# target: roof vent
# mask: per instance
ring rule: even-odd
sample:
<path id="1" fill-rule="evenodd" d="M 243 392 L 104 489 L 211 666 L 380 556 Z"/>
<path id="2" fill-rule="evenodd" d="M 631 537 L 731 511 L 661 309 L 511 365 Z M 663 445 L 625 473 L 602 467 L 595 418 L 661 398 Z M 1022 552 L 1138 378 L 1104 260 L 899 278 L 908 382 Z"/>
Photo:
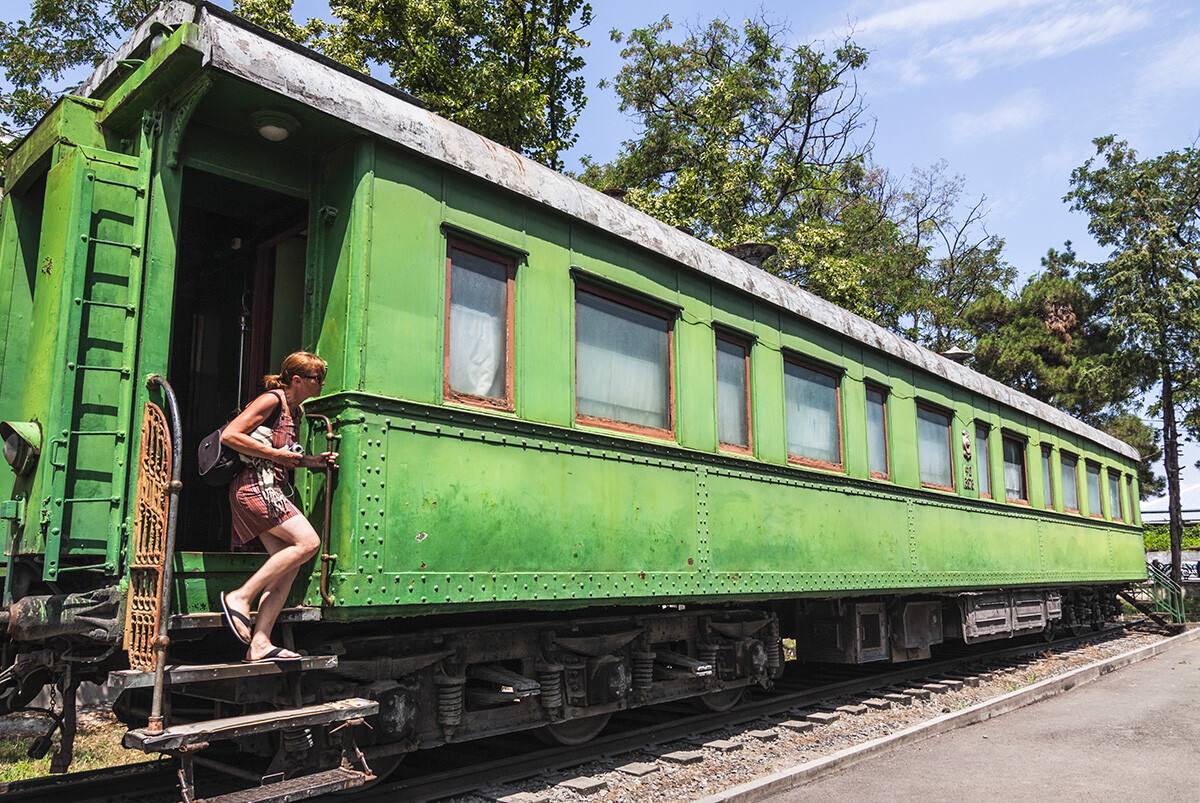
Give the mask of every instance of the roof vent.
<path id="1" fill-rule="evenodd" d="M 726 248 L 725 252 L 752 265 L 761 269 L 767 259 L 776 254 L 778 248 L 772 244 L 748 242 Z"/>
<path id="2" fill-rule="evenodd" d="M 944 357 L 958 363 L 963 364 L 968 359 L 973 356 L 973 352 L 962 349 L 956 346 L 952 347 L 939 353 Z"/>

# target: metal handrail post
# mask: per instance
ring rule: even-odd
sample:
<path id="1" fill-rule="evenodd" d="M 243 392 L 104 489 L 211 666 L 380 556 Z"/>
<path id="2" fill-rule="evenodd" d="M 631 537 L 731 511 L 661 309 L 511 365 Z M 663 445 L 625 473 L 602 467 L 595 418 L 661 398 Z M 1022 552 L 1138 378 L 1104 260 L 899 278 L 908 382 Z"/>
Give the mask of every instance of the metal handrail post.
<path id="1" fill-rule="evenodd" d="M 332 482 L 334 467 L 327 463 L 325 467 L 324 512 L 320 560 L 321 564 L 321 572 L 319 590 L 323 605 L 332 606 L 334 601 L 328 590 L 328 581 L 330 564 L 335 560 L 335 556 L 329 553 L 329 547 L 331 516 L 331 498 Z M 326 429 L 327 451 L 334 451 L 334 446 L 338 437 L 334 433 L 330 419 L 322 414 L 310 413 L 305 416 L 311 419 L 318 419 L 323 422 Z"/>
<path id="2" fill-rule="evenodd" d="M 182 487 L 181 476 L 182 434 L 178 406 L 173 389 L 168 381 L 159 374 L 152 374 L 147 381 L 148 390 L 158 386 L 163 389 L 170 413 L 172 436 L 172 477 L 168 489 L 168 504 L 167 525 L 163 548 L 164 556 L 160 580 L 161 586 L 157 634 L 154 641 L 155 657 L 155 672 L 151 710 L 147 728 L 148 733 L 161 733 L 163 729 L 162 709 L 163 705 L 164 673 L 167 649 L 169 645 L 168 622 L 170 607 L 179 493 Z"/>

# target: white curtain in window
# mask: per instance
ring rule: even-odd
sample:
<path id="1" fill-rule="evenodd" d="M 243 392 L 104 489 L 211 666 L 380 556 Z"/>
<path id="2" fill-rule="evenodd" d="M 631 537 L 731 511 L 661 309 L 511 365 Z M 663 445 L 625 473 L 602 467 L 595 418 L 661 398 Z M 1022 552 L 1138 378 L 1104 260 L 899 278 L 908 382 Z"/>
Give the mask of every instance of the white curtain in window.
<path id="1" fill-rule="evenodd" d="M 716 344 L 717 409 L 718 415 L 718 434 L 720 442 L 745 447 L 749 446 L 747 391 L 746 351 L 743 345 L 717 338 Z"/>
<path id="2" fill-rule="evenodd" d="M 1109 472 L 1108 479 L 1110 498 L 1110 505 L 1111 517 L 1115 520 L 1121 518 L 1121 505 L 1119 479 L 1118 475 Z"/>
<path id="3" fill-rule="evenodd" d="M 837 395 L 838 379 L 791 362 L 785 362 L 785 397 L 788 454 L 834 464 L 841 464 Z"/>
<path id="4" fill-rule="evenodd" d="M 1027 494 L 1024 461 L 1024 444 L 1010 438 L 1003 438 L 1004 471 L 1006 494 L 1009 499 L 1028 500 Z"/>
<path id="5" fill-rule="evenodd" d="M 1045 507 L 1049 508 L 1053 507 L 1053 500 L 1050 453 L 1050 449 L 1042 449 L 1042 468 L 1044 488 L 1044 503 Z"/>
<path id="6" fill-rule="evenodd" d="M 1100 473 L 1100 467 L 1090 463 L 1086 464 L 1087 482 L 1087 488 L 1089 503 L 1089 514 L 1095 516 L 1102 516 Z"/>
<path id="7" fill-rule="evenodd" d="M 867 413 L 867 436 L 869 463 L 869 469 L 872 473 L 885 475 L 889 474 L 887 455 L 885 402 L 886 398 L 882 391 L 868 387 L 866 391 Z"/>
<path id="8" fill-rule="evenodd" d="M 448 371 L 450 388 L 457 392 L 498 399 L 506 398 L 508 271 L 505 265 L 468 252 L 451 249 L 451 272 L 448 355 Z"/>
<path id="9" fill-rule="evenodd" d="M 988 443 L 988 436 L 989 432 L 986 427 L 976 426 L 975 441 L 976 439 L 975 457 L 978 475 L 979 489 L 981 495 L 991 496 L 990 475 L 990 461 Z"/>
<path id="10" fill-rule="evenodd" d="M 918 406 L 918 443 L 921 483 L 946 487 L 953 487 L 953 476 L 950 446 L 950 418 L 945 414 Z"/>
<path id="11" fill-rule="evenodd" d="M 1079 499 L 1077 477 L 1077 464 L 1074 459 L 1064 457 L 1061 461 L 1061 465 L 1064 509 L 1079 511 Z"/>
<path id="12" fill-rule="evenodd" d="M 577 294 L 576 361 L 577 410 L 578 414 L 660 429 L 669 429 L 670 384 L 669 323 L 665 319 L 582 291 Z"/>

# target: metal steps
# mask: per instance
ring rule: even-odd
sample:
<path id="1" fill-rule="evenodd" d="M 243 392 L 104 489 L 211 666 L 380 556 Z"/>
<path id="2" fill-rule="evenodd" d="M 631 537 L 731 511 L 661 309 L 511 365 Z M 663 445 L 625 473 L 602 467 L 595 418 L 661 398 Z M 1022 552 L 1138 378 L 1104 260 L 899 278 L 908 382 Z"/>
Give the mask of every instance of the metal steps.
<path id="1" fill-rule="evenodd" d="M 374 779 L 374 775 L 344 767 L 339 768 L 226 794 L 193 802 L 197 803 L 261 803 L 266 800 L 275 803 L 285 803 L 363 786 L 367 782 Z"/>
<path id="2" fill-rule="evenodd" d="M 217 612 L 185 614 L 175 614 L 168 617 L 168 630 L 222 629 L 226 627 L 221 611 L 218 606 Z M 323 619 L 321 608 L 313 607 L 293 607 L 282 609 L 275 623 L 282 625 L 319 622 Z M 256 619 L 256 613 L 251 613 L 250 617 L 252 621 Z"/>
<path id="3" fill-rule="evenodd" d="M 379 705 L 377 701 L 358 698 L 348 699 L 289 710 L 273 711 L 171 726 L 157 733 L 142 729 L 128 731 L 123 740 L 124 747 L 149 752 L 161 752 L 278 730 L 331 725 L 378 714 Z"/>

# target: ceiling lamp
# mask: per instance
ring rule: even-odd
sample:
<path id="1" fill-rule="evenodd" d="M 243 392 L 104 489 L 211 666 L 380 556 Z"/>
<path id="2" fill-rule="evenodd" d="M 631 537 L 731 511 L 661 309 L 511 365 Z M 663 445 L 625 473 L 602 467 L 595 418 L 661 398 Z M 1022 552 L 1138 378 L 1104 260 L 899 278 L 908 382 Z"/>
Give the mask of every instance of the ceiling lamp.
<path id="1" fill-rule="evenodd" d="M 276 110 L 261 110 L 254 112 L 251 116 L 251 122 L 260 135 L 267 140 L 274 142 L 283 141 L 300 129 L 300 122 L 290 115 Z"/>

